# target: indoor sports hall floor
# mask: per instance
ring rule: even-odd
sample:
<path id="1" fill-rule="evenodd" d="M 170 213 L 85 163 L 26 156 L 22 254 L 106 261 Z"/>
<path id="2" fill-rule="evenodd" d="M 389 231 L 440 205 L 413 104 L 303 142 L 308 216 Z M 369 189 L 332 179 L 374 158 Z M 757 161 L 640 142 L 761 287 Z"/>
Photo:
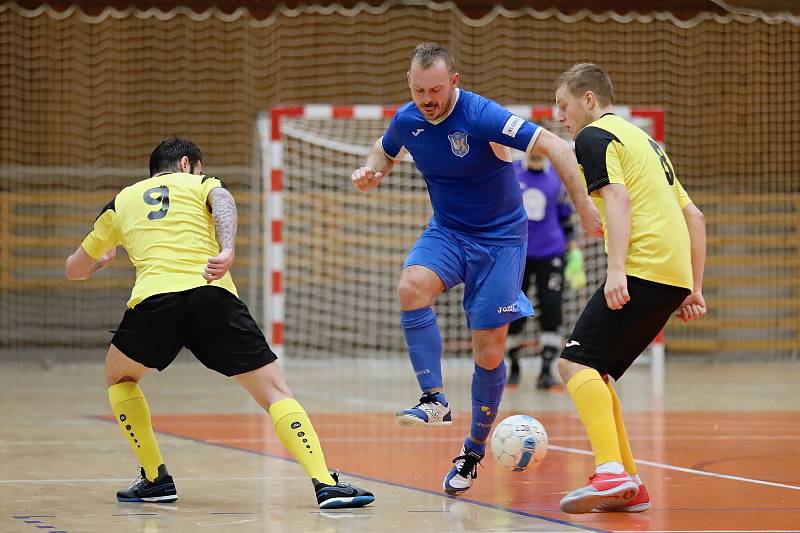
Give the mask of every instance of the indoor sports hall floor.
<path id="1" fill-rule="evenodd" d="M 76 532 L 404 532 L 509 531 L 800 532 L 800 363 L 747 363 L 668 362 L 664 401 L 652 397 L 649 369 L 636 366 L 619 384 L 633 446 L 654 507 L 642 514 L 563 515 L 557 507 L 563 493 L 584 483 L 593 465 L 584 433 L 564 392 L 539 392 L 532 386 L 538 360 L 525 360 L 523 385 L 505 395 L 501 416 L 524 412 L 540 418 L 550 434 L 550 453 L 540 468 L 523 473 L 503 473 L 488 456 L 473 488 L 461 499 L 442 494 L 441 481 L 468 425 L 468 390 L 471 368 L 465 361 L 448 361 L 445 368 L 448 397 L 456 409 L 454 426 L 444 429 L 405 429 L 394 424 L 392 410 L 415 402 L 416 388 L 407 361 L 284 364 L 294 393 L 309 412 L 322 439 L 329 465 L 341 470 L 345 479 L 367 487 L 377 495 L 375 504 L 358 510 L 319 511 L 310 484 L 298 465 L 285 457 L 268 420 L 236 385 L 183 356 L 172 368 L 143 382 L 162 449 L 181 496 L 175 504 L 119 504 L 113 494 L 138 474 L 135 458 L 109 414 L 101 365 L 81 364 L 43 368 L 29 364 L 3 364 L 0 377 L 0 533 L 48 531 Z"/>

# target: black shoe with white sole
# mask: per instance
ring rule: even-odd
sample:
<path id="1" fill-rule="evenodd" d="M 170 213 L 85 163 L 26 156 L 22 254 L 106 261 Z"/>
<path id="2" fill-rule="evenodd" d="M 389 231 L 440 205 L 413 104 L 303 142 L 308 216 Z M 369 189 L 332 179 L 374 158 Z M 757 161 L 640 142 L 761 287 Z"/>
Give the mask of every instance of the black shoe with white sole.
<path id="1" fill-rule="evenodd" d="M 158 475 L 154 481 L 149 481 L 145 476 L 144 468 L 141 468 L 140 475 L 125 489 L 117 492 L 117 500 L 120 502 L 137 502 L 168 503 L 176 501 L 178 498 L 176 488 L 172 478 L 169 474 L 165 465 L 161 464 L 158 468 Z"/>
<path id="2" fill-rule="evenodd" d="M 320 482 L 314 478 L 312 480 L 316 494 L 318 504 L 321 509 L 327 509 L 350 508 L 361 507 L 372 503 L 375 499 L 372 493 L 345 482 L 340 482 L 338 476 L 338 472 L 332 472 L 331 475 L 336 483 L 335 485 L 328 485 Z"/>

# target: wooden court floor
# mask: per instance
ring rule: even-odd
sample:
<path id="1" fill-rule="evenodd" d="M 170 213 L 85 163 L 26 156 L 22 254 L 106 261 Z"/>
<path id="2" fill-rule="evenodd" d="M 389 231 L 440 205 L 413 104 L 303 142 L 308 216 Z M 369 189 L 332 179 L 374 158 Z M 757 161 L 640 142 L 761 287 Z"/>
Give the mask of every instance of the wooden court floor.
<path id="1" fill-rule="evenodd" d="M 289 459 L 272 431 L 270 421 L 233 382 L 212 374 L 197 363 L 181 361 L 162 374 L 149 376 L 143 383 L 163 452 L 181 496 L 175 504 L 118 504 L 113 493 L 136 475 L 136 461 L 109 415 L 101 366 L 85 364 L 44 368 L 20 364 L 0 366 L 0 532 L 68 531 L 73 532 L 302 531 L 338 532 L 355 531 L 604 531 L 800 533 L 800 400 L 798 363 L 730 364 L 669 363 L 663 401 L 653 398 L 646 369 L 633 369 L 619 385 L 632 444 L 654 507 L 646 513 L 567 515 L 558 511 L 558 501 L 566 491 L 583 484 L 592 467 L 588 444 L 566 394 L 537 391 L 532 385 L 535 369 L 523 369 L 531 380 L 505 396 L 501 416 L 523 412 L 540 418 L 549 432 L 551 444 L 547 459 L 538 469 L 522 473 L 504 473 L 487 457 L 473 488 L 460 499 L 443 495 L 440 484 L 467 428 L 470 365 L 456 360 L 444 366 L 449 399 L 456 409 L 452 428 L 402 429 L 393 422 L 392 409 L 414 402 L 416 387 L 406 362 L 286 363 L 287 376 L 295 394 L 309 412 L 321 438 L 329 465 L 341 470 L 343 478 L 371 489 L 377 502 L 364 509 L 321 512 L 316 506 L 311 487 L 298 465 Z"/>

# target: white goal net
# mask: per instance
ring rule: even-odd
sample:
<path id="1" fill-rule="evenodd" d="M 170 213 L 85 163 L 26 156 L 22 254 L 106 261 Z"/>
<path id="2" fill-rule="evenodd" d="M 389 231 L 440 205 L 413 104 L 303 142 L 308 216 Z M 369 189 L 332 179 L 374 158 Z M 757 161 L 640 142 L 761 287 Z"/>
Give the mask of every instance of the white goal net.
<path id="1" fill-rule="evenodd" d="M 315 106 L 276 109 L 260 118 L 267 185 L 272 182 L 276 195 L 264 204 L 273 223 L 265 226 L 283 234 L 273 249 L 267 236 L 265 254 L 278 273 L 266 278 L 265 314 L 272 344 L 279 344 L 290 358 L 352 357 L 359 358 L 381 358 L 405 355 L 396 288 L 404 258 L 430 218 L 431 210 L 424 181 L 410 158 L 399 163 L 377 189 L 363 194 L 354 190 L 349 180 L 352 171 L 362 165 L 372 144 L 382 135 L 394 110 L 377 106 Z M 445 356 L 471 355 L 470 333 L 466 326 L 462 305 L 463 287 L 458 287 L 437 297 L 435 308 L 443 339 Z M 587 281 L 586 288 L 564 291 L 564 334 L 568 334 L 585 302 L 606 273 L 602 241 L 585 239 L 576 219 L 576 238 L 584 253 Z M 621 107 L 617 111 L 628 116 L 660 142 L 663 120 L 659 110 L 640 110 Z M 509 106 L 514 112 L 563 135 L 549 106 Z M 524 335 L 531 350 L 536 348 L 537 321 L 528 319 Z M 276 230 L 276 219 L 282 229 Z"/>

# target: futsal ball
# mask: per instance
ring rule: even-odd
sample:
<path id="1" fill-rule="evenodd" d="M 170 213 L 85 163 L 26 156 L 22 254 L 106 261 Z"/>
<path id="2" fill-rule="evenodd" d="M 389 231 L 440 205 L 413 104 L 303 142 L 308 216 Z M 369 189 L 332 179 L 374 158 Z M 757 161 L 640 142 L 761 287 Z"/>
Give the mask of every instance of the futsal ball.
<path id="1" fill-rule="evenodd" d="M 491 439 L 491 451 L 496 460 L 505 470 L 518 472 L 537 467 L 545 458 L 548 448 L 548 438 L 544 427 L 537 419 L 526 415 L 513 415 L 503 420 L 495 427 Z"/>

